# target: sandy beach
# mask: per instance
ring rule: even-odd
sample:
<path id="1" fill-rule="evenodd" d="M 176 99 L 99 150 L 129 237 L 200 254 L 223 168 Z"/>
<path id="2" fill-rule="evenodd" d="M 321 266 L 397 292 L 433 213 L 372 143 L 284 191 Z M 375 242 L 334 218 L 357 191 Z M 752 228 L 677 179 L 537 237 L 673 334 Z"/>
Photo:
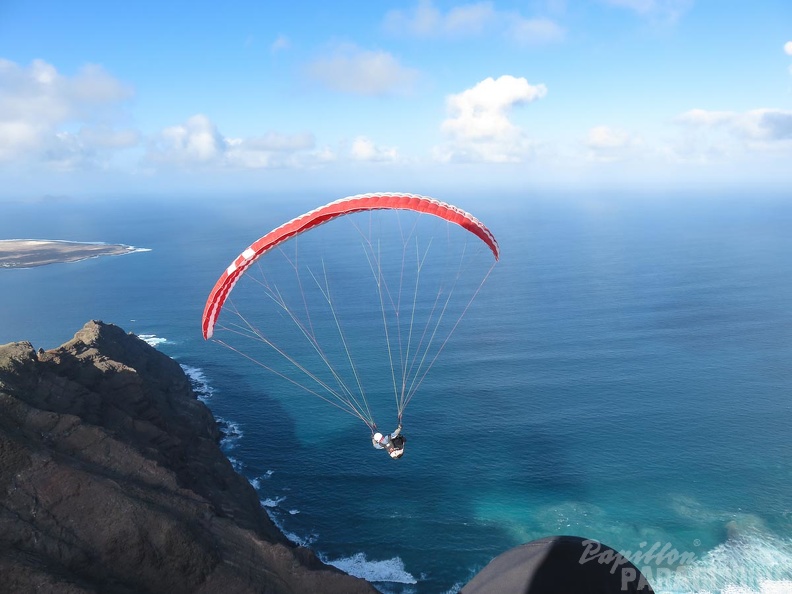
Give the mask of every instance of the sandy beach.
<path id="1" fill-rule="evenodd" d="M 116 244 L 86 243 L 50 240 L 13 240 L 0 240 L 0 268 L 27 268 L 47 265 L 57 263 L 74 262 L 90 258 L 109 255 L 120 255 L 130 253 L 139 250 L 131 246 Z"/>

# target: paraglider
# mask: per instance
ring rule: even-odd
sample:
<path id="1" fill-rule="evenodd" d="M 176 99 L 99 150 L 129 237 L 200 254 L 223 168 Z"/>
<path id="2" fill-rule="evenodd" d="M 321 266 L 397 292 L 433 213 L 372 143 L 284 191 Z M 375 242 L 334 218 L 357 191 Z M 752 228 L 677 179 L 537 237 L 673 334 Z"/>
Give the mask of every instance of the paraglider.
<path id="1" fill-rule="evenodd" d="M 401 433 L 402 415 L 500 257 L 499 245 L 489 229 L 467 212 L 449 204 L 419 195 L 383 193 L 357 195 L 337 200 L 299 216 L 270 231 L 246 248 L 222 273 L 207 298 L 202 319 L 202 333 L 294 385 L 363 421 L 370 428 L 372 439 L 395 459 L 403 456 L 405 439 Z M 374 419 L 375 402 L 369 402 L 369 393 L 394 392 L 398 430 L 383 439 Z"/>

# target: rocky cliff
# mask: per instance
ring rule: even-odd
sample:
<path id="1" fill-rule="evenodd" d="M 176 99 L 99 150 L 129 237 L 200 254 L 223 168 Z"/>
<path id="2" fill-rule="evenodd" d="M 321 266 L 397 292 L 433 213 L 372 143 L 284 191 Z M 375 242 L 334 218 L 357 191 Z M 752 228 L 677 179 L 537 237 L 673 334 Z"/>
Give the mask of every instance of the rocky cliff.
<path id="1" fill-rule="evenodd" d="M 92 320 L 71 341 L 52 351 L 37 351 L 26 341 L 0 347 L 0 592 L 234 593 L 238 592 L 355 594 L 377 592 L 371 585 L 322 563 L 311 551 L 291 544 L 275 527 L 260 506 L 256 492 L 243 477 L 237 474 L 217 445 L 221 436 L 211 412 L 194 396 L 188 380 L 177 362 L 117 327 Z"/>

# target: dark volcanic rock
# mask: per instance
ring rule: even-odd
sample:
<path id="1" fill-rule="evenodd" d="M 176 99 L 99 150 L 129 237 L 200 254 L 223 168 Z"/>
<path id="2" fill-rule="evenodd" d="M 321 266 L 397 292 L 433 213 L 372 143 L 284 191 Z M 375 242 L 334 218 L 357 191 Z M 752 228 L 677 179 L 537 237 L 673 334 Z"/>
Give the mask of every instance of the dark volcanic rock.
<path id="1" fill-rule="evenodd" d="M 200 592 L 335 593 L 351 594 L 377 592 L 371 585 L 322 563 L 311 551 L 291 544 L 275 527 L 260 506 L 256 492 L 243 477 L 237 474 L 218 446 L 220 434 L 212 414 L 195 396 L 179 364 L 119 327 L 91 321 L 69 342 L 55 350 L 36 352 L 30 344 L 23 342 L 0 346 L 0 592 L 51 592 L 196 593 Z"/>

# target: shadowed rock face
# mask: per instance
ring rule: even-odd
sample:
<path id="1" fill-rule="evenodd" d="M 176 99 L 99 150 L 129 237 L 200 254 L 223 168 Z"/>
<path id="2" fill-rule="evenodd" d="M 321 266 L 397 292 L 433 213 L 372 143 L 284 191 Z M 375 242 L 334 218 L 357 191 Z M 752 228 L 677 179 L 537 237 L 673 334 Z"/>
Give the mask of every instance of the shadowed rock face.
<path id="1" fill-rule="evenodd" d="M 218 446 L 220 434 L 211 412 L 197 399 L 178 363 L 118 327 L 92 321 L 57 350 L 36 352 L 28 342 L 0 345 L 0 591 L 176 593 L 225 592 L 309 593 L 318 592 L 351 594 L 377 592 L 369 583 L 347 575 L 319 561 L 311 551 L 291 544 L 275 527 L 260 506 L 255 490 L 236 472 Z"/>

